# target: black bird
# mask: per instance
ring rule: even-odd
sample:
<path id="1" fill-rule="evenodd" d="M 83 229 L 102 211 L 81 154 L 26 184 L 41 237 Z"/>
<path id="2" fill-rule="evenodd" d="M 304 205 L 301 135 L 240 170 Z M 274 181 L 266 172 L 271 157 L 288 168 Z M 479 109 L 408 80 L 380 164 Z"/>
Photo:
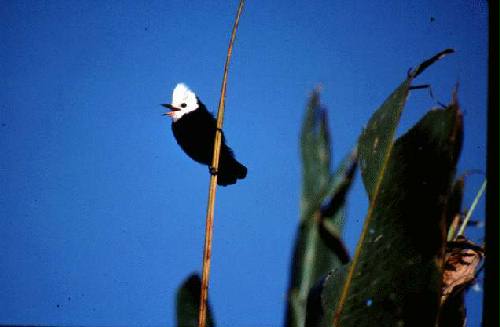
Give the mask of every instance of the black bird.
<path id="1" fill-rule="evenodd" d="M 237 180 L 245 178 L 247 174 L 247 168 L 236 160 L 231 148 L 226 145 L 224 134 L 222 131 L 221 147 L 218 170 L 216 173 L 212 166 L 211 168 L 215 135 L 217 129 L 216 120 L 199 99 L 186 85 L 179 83 L 173 91 L 172 100 L 172 104 L 163 104 L 161 105 L 171 110 L 164 114 L 172 117 L 172 130 L 177 142 L 186 154 L 194 160 L 198 162 L 209 166 L 210 173 L 217 174 L 217 184 L 223 186 L 235 184 Z"/>

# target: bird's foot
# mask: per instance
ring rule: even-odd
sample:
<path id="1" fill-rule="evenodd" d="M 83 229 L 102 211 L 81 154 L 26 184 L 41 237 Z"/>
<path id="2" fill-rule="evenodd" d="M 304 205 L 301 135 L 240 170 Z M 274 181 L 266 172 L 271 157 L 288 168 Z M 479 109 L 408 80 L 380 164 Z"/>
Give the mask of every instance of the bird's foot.
<path id="1" fill-rule="evenodd" d="M 210 165 L 209 170 L 210 174 L 213 175 L 217 175 L 218 172 L 216 168 L 211 166 Z"/>

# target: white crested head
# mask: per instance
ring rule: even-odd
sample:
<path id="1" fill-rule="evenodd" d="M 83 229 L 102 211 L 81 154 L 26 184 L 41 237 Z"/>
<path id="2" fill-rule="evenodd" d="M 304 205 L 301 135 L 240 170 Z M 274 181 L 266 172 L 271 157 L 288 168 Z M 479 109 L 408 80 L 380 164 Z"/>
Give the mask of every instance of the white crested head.
<path id="1" fill-rule="evenodd" d="M 189 89 L 185 84 L 179 82 L 173 90 L 171 108 L 172 111 L 167 114 L 172 118 L 174 122 L 181 118 L 184 115 L 195 110 L 199 107 L 198 101 L 194 92 Z"/>

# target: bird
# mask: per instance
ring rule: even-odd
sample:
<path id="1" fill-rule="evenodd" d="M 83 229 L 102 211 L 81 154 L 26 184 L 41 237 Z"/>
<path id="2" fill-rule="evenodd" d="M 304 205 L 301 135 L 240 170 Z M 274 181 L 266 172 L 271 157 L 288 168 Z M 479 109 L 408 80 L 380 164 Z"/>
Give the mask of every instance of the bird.
<path id="1" fill-rule="evenodd" d="M 217 175 L 217 184 L 223 186 L 231 185 L 236 183 L 238 179 L 244 179 L 247 174 L 247 169 L 244 165 L 237 161 L 231 148 L 227 145 L 223 131 L 221 129 L 221 144 L 219 160 L 219 165 L 217 171 L 211 166 L 212 162 L 214 144 L 216 131 L 218 130 L 216 120 L 213 115 L 200 100 L 192 90 L 183 83 L 178 83 L 172 92 L 172 104 L 161 104 L 164 107 L 170 110 L 163 115 L 169 116 L 172 120 L 171 128 L 176 141 L 187 155 L 196 162 L 209 166 L 209 173 Z"/>

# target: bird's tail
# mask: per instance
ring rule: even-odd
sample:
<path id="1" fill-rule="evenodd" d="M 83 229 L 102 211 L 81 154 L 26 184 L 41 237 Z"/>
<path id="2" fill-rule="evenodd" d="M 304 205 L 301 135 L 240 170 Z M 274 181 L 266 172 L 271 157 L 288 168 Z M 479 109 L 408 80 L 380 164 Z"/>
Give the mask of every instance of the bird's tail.
<path id="1" fill-rule="evenodd" d="M 238 179 L 244 179 L 247 174 L 247 168 L 243 165 L 233 158 L 228 159 L 230 160 L 221 160 L 219 169 L 218 174 L 217 184 L 223 186 L 232 185 L 230 184 L 235 184 Z"/>

